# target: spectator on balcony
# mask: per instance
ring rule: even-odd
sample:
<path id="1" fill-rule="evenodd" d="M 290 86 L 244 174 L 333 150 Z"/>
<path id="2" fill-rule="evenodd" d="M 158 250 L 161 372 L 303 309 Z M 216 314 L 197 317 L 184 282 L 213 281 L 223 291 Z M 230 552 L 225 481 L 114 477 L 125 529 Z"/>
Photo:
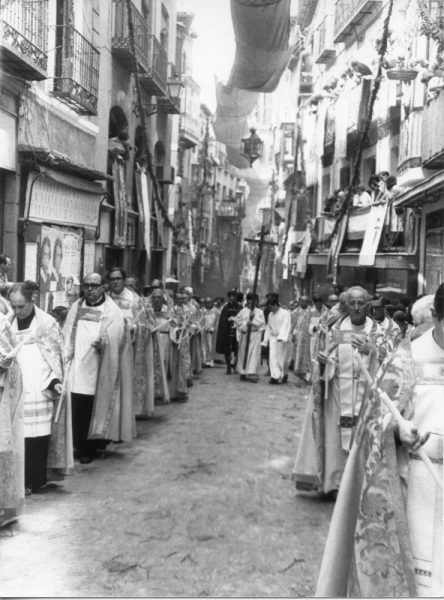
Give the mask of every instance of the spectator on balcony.
<path id="1" fill-rule="evenodd" d="M 327 216 L 335 216 L 337 212 L 337 198 L 336 193 L 328 196 L 324 199 L 324 214 Z"/>
<path id="2" fill-rule="evenodd" d="M 370 207 L 372 203 L 372 198 L 366 189 L 364 185 L 360 184 L 357 188 L 357 192 L 353 196 L 353 202 L 352 204 L 353 208 L 363 208 Z"/>
<path id="3" fill-rule="evenodd" d="M 379 193 L 380 179 L 380 177 L 376 174 L 372 174 L 369 179 L 368 182 L 368 187 L 372 198 L 372 202 L 374 203 Z"/>

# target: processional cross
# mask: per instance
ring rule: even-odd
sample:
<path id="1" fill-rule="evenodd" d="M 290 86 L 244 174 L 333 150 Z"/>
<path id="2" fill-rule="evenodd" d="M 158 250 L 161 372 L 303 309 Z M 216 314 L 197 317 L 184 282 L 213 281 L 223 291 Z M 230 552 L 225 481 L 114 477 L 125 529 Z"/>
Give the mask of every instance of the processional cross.
<path id="1" fill-rule="evenodd" d="M 256 260 L 255 273 L 252 292 L 253 296 L 248 323 L 247 324 L 247 334 L 245 351 L 243 363 L 243 368 L 245 371 L 247 363 L 251 335 L 252 323 L 254 317 L 254 310 L 256 306 L 256 297 L 259 273 L 264 246 L 268 245 L 271 246 L 277 246 L 276 242 L 265 240 L 265 226 L 262 226 L 259 238 L 243 238 L 248 242 L 258 244 L 258 251 Z"/>

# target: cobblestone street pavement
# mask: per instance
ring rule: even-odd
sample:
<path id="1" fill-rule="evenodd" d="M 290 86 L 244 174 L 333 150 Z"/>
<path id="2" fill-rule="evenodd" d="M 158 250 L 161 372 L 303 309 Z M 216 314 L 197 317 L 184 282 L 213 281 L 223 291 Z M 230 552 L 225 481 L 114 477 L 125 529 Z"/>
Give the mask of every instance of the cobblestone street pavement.
<path id="1" fill-rule="evenodd" d="M 313 595 L 333 505 L 323 499 L 297 493 L 290 476 L 303 416 L 307 386 L 296 383 L 291 373 L 291 384 L 273 387 L 263 374 L 258 384 L 241 382 L 237 375 L 227 376 L 223 367 L 205 370 L 192 389 L 189 403 L 157 406 L 155 419 L 137 422 L 139 435 L 132 445 L 113 445 L 106 457 L 87 465 L 76 464 L 76 474 L 60 485 L 30 497 L 20 521 L 0 531 L 0 596 L 252 596 L 297 597 Z"/>

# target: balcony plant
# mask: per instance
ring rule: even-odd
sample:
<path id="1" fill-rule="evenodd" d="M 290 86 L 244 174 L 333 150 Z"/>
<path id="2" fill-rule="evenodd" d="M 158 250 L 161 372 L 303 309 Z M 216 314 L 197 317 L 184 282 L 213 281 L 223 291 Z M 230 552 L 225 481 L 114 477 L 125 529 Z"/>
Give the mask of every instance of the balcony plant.
<path id="1" fill-rule="evenodd" d="M 388 79 L 404 82 L 412 82 L 417 76 L 419 71 L 415 61 L 408 60 L 402 55 L 395 56 L 391 55 L 386 57 L 383 64 Z"/>

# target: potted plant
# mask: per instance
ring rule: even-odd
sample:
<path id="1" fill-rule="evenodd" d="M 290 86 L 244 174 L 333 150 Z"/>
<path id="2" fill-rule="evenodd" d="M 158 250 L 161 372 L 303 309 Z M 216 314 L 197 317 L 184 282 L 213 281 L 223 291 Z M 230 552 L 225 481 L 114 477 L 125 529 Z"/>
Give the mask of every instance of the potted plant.
<path id="1" fill-rule="evenodd" d="M 415 65 L 412 61 L 408 61 L 404 56 L 400 55 L 396 57 L 389 57 L 384 61 L 384 65 L 388 79 L 406 82 L 411 82 L 416 78 L 419 72 Z"/>

